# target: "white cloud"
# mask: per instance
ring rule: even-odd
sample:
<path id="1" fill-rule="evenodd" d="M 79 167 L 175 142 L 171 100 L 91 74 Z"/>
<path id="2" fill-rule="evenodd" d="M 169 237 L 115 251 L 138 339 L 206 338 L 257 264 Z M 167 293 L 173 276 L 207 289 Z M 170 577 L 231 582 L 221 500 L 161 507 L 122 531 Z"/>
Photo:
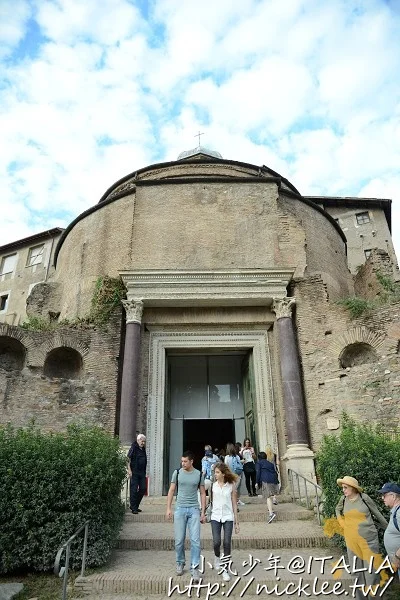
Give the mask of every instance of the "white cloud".
<path id="1" fill-rule="evenodd" d="M 0 42 L 0 58 L 9 54 L 18 44 L 24 38 L 26 24 L 31 15 L 31 9 L 28 0 L 15 0 L 11 3 L 6 1 L 0 2 L 0 21 L 1 25 Z"/>
<path id="2" fill-rule="evenodd" d="M 181 151 L 196 146 L 196 131 L 206 132 L 201 144 L 219 150 L 225 158 L 269 166 L 289 179 L 304 194 L 393 196 L 394 238 L 399 239 L 400 85 L 399 13 L 380 0 L 333 0 L 327 4 L 316 0 L 287 0 L 283 5 L 281 0 L 185 0 L 159 0 L 146 4 L 144 15 L 135 0 L 21 0 L 0 5 L 9 7 L 3 44 L 8 57 L 4 62 L 0 122 L 0 188 L 2 208 L 6 207 L 7 219 L 0 223 L 0 244 L 27 235 L 46 223 L 65 225 L 80 212 L 93 205 L 113 182 L 137 169 L 160 160 L 174 160 Z M 16 54 L 20 41 L 33 51 Z M 30 29 L 31 19 L 36 19 L 36 29 Z"/>
<path id="3" fill-rule="evenodd" d="M 138 9 L 131 3 L 125 0 L 87 0 L 83 2 L 79 0 L 37 0 L 37 21 L 47 38 L 63 43 L 75 44 L 79 40 L 91 41 L 108 46 L 116 43 L 131 36 L 135 29 L 141 25 L 141 19 Z"/>
<path id="4" fill-rule="evenodd" d="M 219 86 L 209 78 L 194 84 L 188 89 L 187 100 L 195 106 L 199 106 L 208 111 L 210 117 L 213 122 L 227 125 L 232 123 L 244 135 L 255 130 L 257 136 L 265 140 L 270 134 L 279 135 L 291 126 L 309 110 L 309 99 L 312 98 L 313 90 L 312 80 L 306 68 L 278 57 L 273 57 L 264 60 L 250 69 L 244 69 L 234 73 L 230 79 Z M 240 113 L 240 119 L 234 118 Z"/>

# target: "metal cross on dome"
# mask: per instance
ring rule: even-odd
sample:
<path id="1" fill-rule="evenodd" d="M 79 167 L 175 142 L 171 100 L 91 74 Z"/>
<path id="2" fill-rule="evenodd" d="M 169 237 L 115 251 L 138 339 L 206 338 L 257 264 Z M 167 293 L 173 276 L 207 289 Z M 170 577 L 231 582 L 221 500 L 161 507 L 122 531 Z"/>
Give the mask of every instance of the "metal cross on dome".
<path id="1" fill-rule="evenodd" d="M 203 135 L 205 134 L 199 131 L 198 134 L 197 134 L 193 137 L 198 137 L 199 139 L 198 143 L 198 147 L 200 147 L 200 139 L 201 135 Z"/>

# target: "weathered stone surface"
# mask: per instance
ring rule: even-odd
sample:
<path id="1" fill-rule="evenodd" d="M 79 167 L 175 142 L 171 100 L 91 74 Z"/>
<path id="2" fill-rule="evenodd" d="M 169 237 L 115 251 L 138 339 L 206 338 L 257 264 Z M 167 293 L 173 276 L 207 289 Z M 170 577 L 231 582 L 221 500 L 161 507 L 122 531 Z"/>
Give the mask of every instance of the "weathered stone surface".
<path id="1" fill-rule="evenodd" d="M 399 426 L 400 410 L 400 397 L 398 383 L 400 376 L 400 356 L 398 351 L 400 332 L 397 324 L 400 317 L 400 303 L 383 305 L 352 321 L 349 312 L 343 307 L 331 302 L 324 283 L 320 277 L 314 277 L 296 281 L 293 293 L 297 299 L 296 322 L 300 353 L 302 363 L 309 424 L 313 448 L 317 449 L 323 435 L 331 431 L 328 427 L 327 418 L 339 419 L 343 411 L 360 422 L 380 423 L 387 429 L 394 429 Z M 339 360 L 343 351 L 347 346 L 355 343 L 368 344 L 377 356 L 375 362 L 360 362 L 348 368 L 342 367 Z"/>
<path id="2" fill-rule="evenodd" d="M 24 584 L 15 582 L 13 583 L 0 583 L 0 600 L 10 600 L 23 590 L 23 585 Z"/>
<path id="3" fill-rule="evenodd" d="M 29 317 L 41 317 L 50 320 L 50 314 L 52 315 L 52 319 L 55 320 L 55 315 L 59 315 L 60 311 L 61 289 L 60 284 L 47 282 L 45 283 L 39 283 L 35 285 L 26 300 L 26 312 Z"/>
<path id="4" fill-rule="evenodd" d="M 25 362 L 21 370 L 8 370 L 0 365 L 0 423 L 10 422 L 17 426 L 26 426 L 33 418 L 38 426 L 46 430 L 64 430 L 71 422 L 77 422 L 101 426 L 113 433 L 115 429 L 118 370 L 118 359 L 120 347 L 121 315 L 119 311 L 105 329 L 66 329 L 47 332 L 24 331 L 14 327 L 0 325 L 0 333 L 19 336 L 19 341 L 26 350 Z M 82 368 L 78 379 L 46 376 L 44 367 L 48 354 L 63 346 L 71 347 L 82 356 Z"/>

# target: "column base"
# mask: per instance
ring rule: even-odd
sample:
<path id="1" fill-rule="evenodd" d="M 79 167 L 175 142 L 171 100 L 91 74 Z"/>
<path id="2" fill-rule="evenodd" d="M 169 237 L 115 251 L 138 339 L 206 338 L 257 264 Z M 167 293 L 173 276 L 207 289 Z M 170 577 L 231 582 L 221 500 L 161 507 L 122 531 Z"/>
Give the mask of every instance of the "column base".
<path id="1" fill-rule="evenodd" d="M 292 444 L 287 447 L 286 454 L 281 458 L 286 464 L 287 469 L 291 469 L 301 475 L 312 481 L 316 482 L 316 477 L 314 461 L 314 454 L 310 449 L 307 444 Z"/>

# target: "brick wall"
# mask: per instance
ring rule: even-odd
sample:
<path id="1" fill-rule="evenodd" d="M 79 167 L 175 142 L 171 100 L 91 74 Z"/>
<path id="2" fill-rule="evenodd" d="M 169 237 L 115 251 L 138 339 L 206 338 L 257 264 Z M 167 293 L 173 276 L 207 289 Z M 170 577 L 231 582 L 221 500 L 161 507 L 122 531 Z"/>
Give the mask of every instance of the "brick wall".
<path id="1" fill-rule="evenodd" d="M 319 276 L 315 276 L 294 282 L 293 295 L 297 297 L 296 322 L 303 372 L 308 416 L 313 447 L 317 448 L 323 435 L 331 432 L 328 428 L 328 419 L 333 417 L 339 419 L 344 410 L 357 420 L 372 423 L 381 423 L 385 425 L 400 425 L 400 358 L 399 351 L 400 329 L 399 323 L 400 313 L 400 303 L 381 307 L 357 319 L 351 320 L 348 310 L 329 300 L 326 286 Z M 339 359 L 343 349 L 353 344 L 366 344 L 376 355 L 375 361 L 346 368 L 341 367 Z"/>
<path id="2" fill-rule="evenodd" d="M 379 273 L 393 281 L 393 263 L 388 253 L 383 250 L 375 249 L 372 252 L 366 263 L 359 269 L 354 279 L 354 290 L 356 295 L 366 299 L 373 299 L 382 294 L 383 290 L 382 286 L 377 278 L 376 274 Z"/>
<path id="3" fill-rule="evenodd" d="M 113 433 L 115 425 L 119 344 L 121 318 L 119 310 L 106 330 L 94 329 L 85 330 L 59 329 L 53 332 L 33 332 L 6 325 L 0 325 L 0 423 L 10 422 L 17 426 L 26 426 L 33 418 L 37 425 L 46 430 L 64 430 L 69 423 L 78 422 L 100 426 Z M 44 366 L 46 358 L 51 351 L 62 346 L 72 348 L 81 354 L 83 361 L 83 371 L 78 379 L 51 378 L 44 375 Z M 25 349 L 25 358 L 22 370 L 6 370 L 5 354 L 10 339 L 19 341 Z"/>
<path id="4" fill-rule="evenodd" d="M 133 269 L 171 269 L 294 268 L 297 276 L 320 272 L 333 298 L 347 295 L 352 284 L 347 267 L 344 243 L 331 222 L 321 213 L 295 198 L 279 197 L 276 183 L 257 179 L 256 183 L 236 182 L 232 174 L 232 182 L 193 182 L 189 180 L 175 185 L 161 184 L 146 186 L 138 185 L 131 195 L 99 208 L 75 224 L 63 243 L 59 254 L 55 281 L 62 285 L 61 318 L 83 316 L 88 312 L 96 278 L 102 275 L 116 276 L 119 271 Z"/>

